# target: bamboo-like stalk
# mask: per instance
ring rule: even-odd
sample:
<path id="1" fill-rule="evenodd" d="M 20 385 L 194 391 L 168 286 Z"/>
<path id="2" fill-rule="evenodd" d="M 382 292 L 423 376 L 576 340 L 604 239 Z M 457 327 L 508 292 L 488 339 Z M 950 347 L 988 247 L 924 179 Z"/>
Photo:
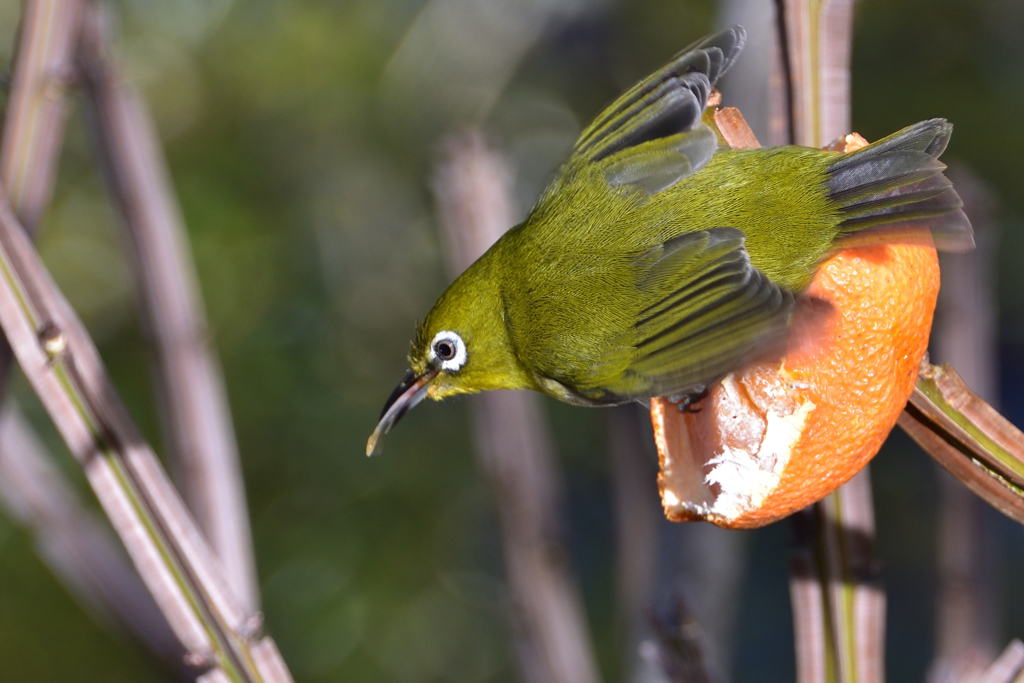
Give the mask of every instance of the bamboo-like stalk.
<path id="1" fill-rule="evenodd" d="M 624 645 L 624 669 L 634 677 L 639 675 L 635 669 L 646 664 L 639 656 L 640 645 L 649 631 L 648 621 L 656 589 L 659 525 L 660 517 L 657 493 L 655 464 L 645 451 L 642 429 L 644 415 L 635 404 L 608 408 L 607 439 L 614 515 L 616 548 L 615 557 L 617 633 Z"/>
<path id="2" fill-rule="evenodd" d="M 926 359 L 920 371 L 917 386 L 898 424 L 931 456 L 972 491 L 1002 513 L 1024 525 L 1024 434 L 973 393 L 950 366 L 932 366 Z"/>
<path id="3" fill-rule="evenodd" d="M 791 143 L 806 146 L 821 147 L 837 137 L 850 132 L 850 84 L 849 65 L 852 40 L 852 16 L 853 0 L 776 0 L 776 7 L 786 34 L 780 42 L 785 50 L 785 63 L 789 65 L 788 79 Z"/>
<path id="4" fill-rule="evenodd" d="M 869 476 L 866 468 L 834 494 L 794 518 L 797 539 L 790 563 L 791 575 L 790 586 L 794 617 L 798 681 L 818 683 L 829 681 L 882 681 L 884 674 L 884 623 L 885 597 L 877 578 L 877 569 L 873 560 L 874 520 Z M 732 147 L 758 147 L 758 142 L 737 108 L 725 107 L 715 112 L 714 121 L 723 139 Z"/>
<path id="5" fill-rule="evenodd" d="M 790 560 L 790 587 L 794 618 L 798 681 L 802 681 L 883 680 L 883 662 L 885 596 L 879 584 L 873 558 L 873 535 L 852 527 L 846 519 L 852 518 L 865 524 L 865 512 L 871 509 L 871 500 L 857 500 L 854 495 L 870 495 L 870 486 L 851 486 L 847 485 L 846 495 L 830 496 L 820 503 L 794 516 L 795 541 Z M 868 472 L 862 471 L 856 477 L 866 477 Z"/>
<path id="6" fill-rule="evenodd" d="M 899 423 L 926 451 L 969 488 L 1003 513 L 1024 524 L 1024 489 L 1019 480 L 1024 461 L 1024 436 L 964 384 L 950 369 L 924 365 L 917 386 Z M 789 66 L 783 86 L 790 96 L 792 141 L 814 146 L 847 131 L 849 118 L 840 105 L 843 91 L 848 93 L 849 76 L 843 74 L 843 59 L 848 60 L 850 45 L 849 36 L 850 0 L 776 0 L 777 17 L 788 44 L 798 46 L 799 50 L 783 50 L 782 63 Z M 825 45 L 833 46 L 819 60 L 813 54 Z M 819 100 L 821 109 L 816 113 L 814 102 Z"/>
<path id="7" fill-rule="evenodd" d="M 32 533 L 38 553 L 62 583 L 99 622 L 111 628 L 123 627 L 134 634 L 155 653 L 191 678 L 198 670 L 184 662 L 185 650 L 119 548 L 112 543 L 107 529 L 87 510 L 82 507 L 60 469 L 51 464 L 49 455 L 15 406 L 6 407 L 0 421 L 0 502 L 10 515 Z M 78 41 L 82 3 L 77 0 L 26 0 L 15 54 L 11 96 L 7 104 L 0 155 L 0 180 L 16 190 L 12 208 L 32 232 L 51 195 L 64 130 L 66 107 L 65 85 L 71 78 L 75 45 Z M 0 398 L 6 389 L 6 379 L 12 357 L 6 339 L 0 338 Z"/>
<path id="8" fill-rule="evenodd" d="M 83 325 L 53 282 L 11 210 L 5 196 L 0 196 L 0 324 L 24 373 L 77 460 L 163 614 L 189 654 L 191 663 L 220 667 L 232 681 L 282 681 L 256 662 L 252 652 L 260 629 L 260 617 L 241 609 L 213 556 L 152 451 L 139 434 L 110 383 L 98 353 Z"/>
<path id="9" fill-rule="evenodd" d="M 0 153 L 0 181 L 7 189 L 9 199 L 23 227 L 33 231 L 49 199 L 54 184 L 55 170 L 61 146 L 67 109 L 64 91 L 73 74 L 74 66 L 74 50 L 79 30 L 82 0 L 25 0 L 9 98 L 7 102 Z"/>
<path id="10" fill-rule="evenodd" d="M 816 505 L 814 514 L 815 546 L 813 553 L 821 599 L 813 599 L 805 593 L 815 590 L 806 573 L 792 577 L 793 603 L 804 611 L 794 616 L 806 618 L 807 605 L 817 605 L 824 614 L 796 627 L 797 662 L 815 663 L 798 669 L 799 683 L 884 681 L 884 620 L 885 596 L 877 580 L 872 554 L 874 523 L 869 475 L 867 468 L 840 489 Z M 786 83 L 789 100 L 791 142 L 819 148 L 850 131 L 849 103 L 850 97 L 849 63 L 852 35 L 852 0 L 777 0 L 776 7 L 784 34 L 780 41 L 788 69 Z"/>
<path id="11" fill-rule="evenodd" d="M 81 604 L 103 624 L 116 628 L 120 623 L 131 629 L 151 650 L 176 667 L 185 668 L 185 652 L 135 571 L 111 537 L 108 528 L 91 512 L 82 506 L 74 490 L 57 467 L 52 464 L 50 455 L 12 401 L 8 399 L 0 417 L 0 501 L 12 519 L 30 530 L 38 553 Z M 182 670 L 182 674 L 195 676 L 196 670 Z"/>
<path id="12" fill-rule="evenodd" d="M 211 343 L 185 228 L 155 129 L 144 103 L 107 53 L 100 6 L 91 1 L 86 8 L 79 51 L 79 60 L 102 168 L 109 187 L 120 210 L 133 251 L 133 263 L 145 326 L 150 331 L 157 361 L 164 423 L 185 500 L 222 564 L 233 589 L 247 610 L 257 609 L 260 600 L 243 479 L 222 373 Z"/>
<path id="13" fill-rule="evenodd" d="M 980 683 L 1024 683 L 1024 643 L 1017 639 L 1013 639 L 1002 653 L 984 673 L 981 677 L 976 679 Z"/>
<path id="14" fill-rule="evenodd" d="M 680 596 L 668 605 L 668 612 L 652 617 L 652 623 L 657 650 L 649 654 L 656 660 L 658 671 L 654 680 L 664 680 L 670 683 L 710 683 L 716 679 L 710 674 L 706 661 L 704 637 L 699 624 L 689 612 L 686 604 Z"/>
<path id="15" fill-rule="evenodd" d="M 478 462 L 492 486 L 501 525 L 506 567 L 515 613 L 515 622 L 521 666 L 526 679 L 535 683 L 596 683 L 599 679 L 584 612 L 559 534 L 559 484 L 550 437 L 544 424 L 538 396 L 530 393 L 502 391 L 472 397 L 473 425 Z M 478 132 L 451 139 L 435 175 L 434 192 L 438 203 L 450 272 L 456 276 L 476 259 L 512 224 L 509 179 L 501 157 L 487 148 Z"/>
<path id="16" fill-rule="evenodd" d="M 793 616 L 797 681 L 829 681 L 829 671 L 834 665 L 834 657 L 828 645 L 828 603 L 824 598 L 821 573 L 815 558 L 814 548 L 816 520 L 813 506 L 800 511 L 792 517 L 793 537 L 793 549 L 789 555 L 790 595 Z"/>
<path id="17" fill-rule="evenodd" d="M 240 681 L 291 681 L 272 639 L 259 640 L 260 616 L 238 606 L 212 556 L 147 445 L 139 437 L 106 378 L 95 347 L 38 260 L 24 232 L 0 190 L 0 324 L 13 343 L 19 362 L 78 460 L 164 615 L 162 642 L 159 622 L 147 635 L 176 657 L 185 651 L 185 665 L 195 670 L 213 667 L 204 678 Z M 20 38 L 17 73 L 5 123 L 2 158 L 3 180 L 11 183 L 23 214 L 33 223 L 41 213 L 50 193 L 64 117 L 63 87 L 80 24 L 81 3 L 28 0 Z M 25 511 L 42 514 L 40 542 L 50 548 L 60 546 L 58 572 L 63 568 L 71 585 L 90 586 L 119 613 L 146 617 L 148 600 L 132 592 L 132 583 L 81 514 L 74 509 L 49 469 L 30 457 L 32 441 L 17 423 L 6 419 L 0 445 L 16 448 L 20 459 L 5 458 L 7 484 L 19 482 L 16 501 Z M 179 643 L 166 643 L 169 625 Z"/>
<path id="18" fill-rule="evenodd" d="M 899 424 L 947 469 L 995 507 L 1024 524 L 1024 435 L 970 390 L 951 369 L 932 366 L 924 360 L 917 385 Z M 776 4 L 786 36 L 793 138 L 798 144 L 819 145 L 849 128 L 848 107 L 851 0 L 778 0 Z M 860 601 L 866 609 L 858 618 L 856 589 L 852 594 L 848 583 L 832 584 L 828 604 L 821 603 L 829 614 L 817 636 L 825 640 L 825 668 L 808 668 L 807 681 L 837 680 L 841 681 L 882 680 L 882 612 L 885 606 L 880 591 L 864 593 Z M 830 556 L 847 564 L 842 572 L 822 571 L 818 578 L 845 576 L 851 556 L 835 552 L 836 544 L 828 538 L 827 529 L 836 527 L 829 519 L 845 524 L 851 515 L 840 514 L 845 506 L 839 499 L 819 502 L 819 533 L 824 544 L 817 556 L 824 567 Z M 798 662 L 801 647 L 810 652 L 820 651 L 819 643 L 811 643 L 811 629 L 798 629 Z M 862 501 L 855 516 L 866 522 L 870 509 L 863 491 L 854 497 Z M 847 498 L 852 490 L 849 484 L 833 495 Z M 867 478 L 864 472 L 850 483 Z"/>
<path id="19" fill-rule="evenodd" d="M 815 506 L 817 520 L 816 558 L 827 601 L 826 612 L 837 681 L 884 681 L 884 655 L 885 595 L 878 577 L 878 569 L 873 557 L 874 523 L 869 472 L 865 468 L 836 494 L 831 495 Z"/>
<path id="20" fill-rule="evenodd" d="M 951 368 L 923 365 L 916 389 L 899 421 L 900 426 L 934 458 L 969 488 L 1007 516 L 1024 524 L 1024 490 L 1019 479 L 1024 461 L 1024 435 L 969 389 Z M 826 57 L 820 82 L 832 93 L 848 88 L 848 78 L 838 71 L 839 56 L 848 55 L 850 46 L 848 36 L 836 27 L 849 22 L 850 0 L 776 0 L 778 15 L 789 42 L 800 44 L 812 51 L 826 39 L 838 47 L 831 58 Z M 813 144 L 845 131 L 848 119 L 842 118 L 832 95 L 825 92 L 821 97 L 826 114 L 818 113 L 822 123 L 808 126 L 807 121 L 815 122 L 814 110 L 804 98 L 816 99 L 822 86 L 813 80 L 815 61 L 788 50 L 786 62 L 791 65 L 787 88 L 791 96 L 796 143 Z M 821 131 L 818 139 L 812 136 L 813 131 Z"/>
<path id="21" fill-rule="evenodd" d="M 935 653 L 927 675 L 928 683 L 951 683 L 979 679 L 998 653 L 995 627 L 1000 615 L 992 566 L 993 519 L 984 508 L 984 503 L 946 472 L 937 472 L 939 479 L 937 543 L 937 569 L 938 587 L 936 598 Z M 941 254 L 942 282 L 932 335 L 932 348 L 936 357 L 955 366 L 977 393 L 989 399 L 997 395 L 998 363 L 994 282 L 991 278 L 996 235 L 990 217 L 991 199 L 986 187 L 964 167 L 953 167 L 949 173 L 964 203 L 964 210 L 972 222 L 977 249 L 966 254 Z"/>

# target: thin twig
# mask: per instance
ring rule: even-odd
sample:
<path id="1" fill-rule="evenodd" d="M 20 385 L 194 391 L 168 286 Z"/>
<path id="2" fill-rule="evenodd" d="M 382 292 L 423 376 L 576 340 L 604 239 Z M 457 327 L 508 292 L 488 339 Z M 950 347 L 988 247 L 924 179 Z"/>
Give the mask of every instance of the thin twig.
<path id="1" fill-rule="evenodd" d="M 794 144 L 796 139 L 796 116 L 793 111 L 795 96 L 795 71 L 792 61 L 792 52 L 788 47 L 793 39 L 791 37 L 793 30 L 789 25 L 787 19 L 787 0 L 775 0 L 774 4 L 775 14 L 775 39 L 773 43 L 777 53 L 774 57 L 773 71 L 778 70 L 778 82 L 775 84 L 775 74 L 773 73 L 773 83 L 781 92 L 781 96 L 776 96 L 776 100 L 784 105 L 779 109 L 784 109 L 784 125 L 778 126 L 779 130 L 785 130 L 784 140 L 780 144 Z"/>
<path id="2" fill-rule="evenodd" d="M 221 369 L 211 345 L 188 238 L 152 120 L 142 100 L 107 55 L 99 6 L 91 2 L 86 10 L 79 56 L 104 174 L 124 220 L 134 257 L 133 262 L 146 327 L 151 331 L 157 358 L 165 429 L 180 476 L 184 497 L 220 560 L 235 591 L 248 611 L 260 604 L 244 485 Z"/>
<path id="3" fill-rule="evenodd" d="M 0 184 L 8 188 L 12 208 L 30 235 L 34 235 L 36 224 L 48 203 L 54 185 L 59 154 L 64 134 L 67 107 L 66 86 L 72 77 L 74 48 L 79 36 L 83 6 L 81 0 L 26 0 L 18 36 L 11 93 L 5 112 L 2 142 L 0 146 Z M 0 338 L 0 402 L 6 393 L 8 377 L 13 358 L 6 340 Z"/>
<path id="4" fill-rule="evenodd" d="M 158 605 L 195 663 L 205 662 L 223 669 L 232 679 L 240 681 L 274 680 L 253 661 L 253 644 L 260 628 L 260 617 L 245 612 L 234 597 L 213 556 L 148 445 L 139 434 L 107 376 L 98 353 L 88 333 L 50 277 L 3 195 L 0 199 L 0 324 L 24 373 L 80 465 Z"/>
<path id="5" fill-rule="evenodd" d="M 478 460 L 493 489 L 502 529 L 505 561 L 517 619 L 520 659 L 526 679 L 535 683 L 596 683 L 599 679 L 582 606 L 559 535 L 559 484 L 551 444 L 537 396 L 526 392 L 490 392 L 474 398 L 472 405 L 475 442 Z M 444 160 L 436 172 L 434 188 L 439 207 L 451 273 L 458 274 L 488 248 L 511 224 L 509 177 L 499 156 L 488 150 L 478 132 L 450 140 Z"/>

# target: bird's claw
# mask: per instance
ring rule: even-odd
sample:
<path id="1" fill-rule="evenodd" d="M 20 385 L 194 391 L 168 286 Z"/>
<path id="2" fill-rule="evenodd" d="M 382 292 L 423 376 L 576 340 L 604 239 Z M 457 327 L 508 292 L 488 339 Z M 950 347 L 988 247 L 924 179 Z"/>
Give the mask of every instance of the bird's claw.
<path id="1" fill-rule="evenodd" d="M 667 399 L 671 404 L 675 405 L 679 412 L 695 414 L 700 412 L 702 408 L 698 405 L 708 394 L 708 390 L 706 387 L 697 392 L 668 395 Z"/>

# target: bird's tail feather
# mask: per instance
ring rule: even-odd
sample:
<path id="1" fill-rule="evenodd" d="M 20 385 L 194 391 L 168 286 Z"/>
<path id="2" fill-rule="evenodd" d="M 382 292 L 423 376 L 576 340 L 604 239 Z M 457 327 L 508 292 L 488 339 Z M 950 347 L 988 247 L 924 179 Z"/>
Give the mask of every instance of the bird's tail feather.
<path id="1" fill-rule="evenodd" d="M 974 247 L 973 231 L 962 209 L 962 202 L 951 183 L 942 173 L 946 166 L 937 160 L 948 143 L 953 125 L 942 119 L 933 119 L 915 124 L 859 150 L 842 156 L 828 170 L 827 184 L 830 198 L 838 204 L 843 215 L 838 244 L 844 247 L 890 242 L 922 242 L 929 235 L 938 248 L 948 251 L 966 251 Z"/>

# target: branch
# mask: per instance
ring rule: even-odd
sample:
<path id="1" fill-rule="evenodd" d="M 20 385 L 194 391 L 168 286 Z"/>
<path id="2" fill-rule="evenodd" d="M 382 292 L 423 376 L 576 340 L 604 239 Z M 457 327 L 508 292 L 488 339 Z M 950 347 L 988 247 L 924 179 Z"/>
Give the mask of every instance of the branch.
<path id="1" fill-rule="evenodd" d="M 156 132 L 143 102 L 108 56 L 99 5 L 91 3 L 86 12 L 79 57 L 104 176 L 119 207 L 133 251 L 136 280 L 141 296 L 144 323 L 154 341 L 162 395 L 163 421 L 179 471 L 184 497 L 225 569 L 226 574 L 246 609 L 255 609 L 260 601 L 243 478 L 220 365 L 211 345 L 187 235 Z"/>
<path id="2" fill-rule="evenodd" d="M 873 557 L 873 529 L 871 492 L 867 471 L 862 471 L 843 487 L 844 495 L 833 495 L 794 516 L 794 549 L 790 558 L 790 587 L 794 618 L 798 681 L 884 681 L 883 655 L 885 614 L 885 594 L 878 579 L 878 570 Z"/>
<path id="3" fill-rule="evenodd" d="M 550 439 L 536 394 L 500 391 L 473 397 L 472 408 L 477 458 L 493 489 L 502 529 L 505 561 L 513 599 L 517 610 L 520 659 L 527 681 L 556 683 L 595 683 L 599 680 L 584 613 L 559 534 L 559 485 Z M 486 148 L 478 132 L 450 140 L 444 159 L 436 173 L 434 189 L 439 207 L 451 273 L 456 275 L 467 267 L 512 224 L 507 172 L 500 157 Z"/>

